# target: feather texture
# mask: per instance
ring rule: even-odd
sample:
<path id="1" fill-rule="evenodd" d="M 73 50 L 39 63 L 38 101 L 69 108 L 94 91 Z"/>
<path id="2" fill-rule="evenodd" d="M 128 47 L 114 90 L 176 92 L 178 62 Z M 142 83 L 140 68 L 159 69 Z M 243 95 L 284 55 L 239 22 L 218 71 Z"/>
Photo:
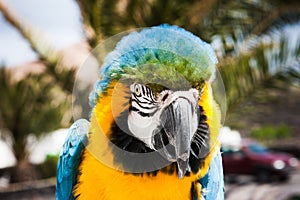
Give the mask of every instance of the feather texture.
<path id="1" fill-rule="evenodd" d="M 206 43 L 191 33 L 176 26 L 162 25 L 157 27 L 147 28 L 133 32 L 121 39 L 114 50 L 107 55 L 101 68 L 101 79 L 95 83 L 94 89 L 90 95 L 90 104 L 93 109 L 91 117 L 91 128 L 87 120 L 78 120 L 71 127 L 59 159 L 57 171 L 56 199 L 74 199 L 73 194 L 80 195 L 78 199 L 141 199 L 171 199 L 189 199 L 224 200 L 223 170 L 217 137 L 220 126 L 220 119 L 218 106 L 214 100 L 210 83 L 214 75 L 217 59 L 210 45 Z M 114 165 L 114 155 L 106 141 L 98 138 L 99 134 L 109 138 L 112 134 L 112 127 L 115 121 L 112 111 L 112 92 L 120 79 L 131 80 L 141 82 L 145 81 L 156 83 L 157 78 L 169 83 L 170 88 L 174 87 L 178 90 L 189 88 L 195 88 L 203 92 L 199 105 L 203 107 L 206 116 L 205 121 L 208 127 L 204 127 L 210 135 L 210 151 L 198 173 L 187 175 L 183 180 L 179 180 L 177 176 L 159 171 L 154 176 L 139 176 L 114 169 L 102 162 L 97 156 L 101 156 L 100 152 L 105 152 L 105 154 Z M 123 140 L 122 136 L 118 136 L 124 147 L 129 147 L 129 140 Z M 85 149 L 89 131 L 91 131 L 89 138 L 89 146 Z M 196 138 L 199 146 L 205 138 Z M 93 151 L 94 146 L 101 149 L 101 151 Z M 193 152 L 195 157 L 199 157 L 199 152 Z M 187 82 L 180 81 L 180 77 Z M 123 101 L 117 105 L 123 105 Z"/>
<path id="2" fill-rule="evenodd" d="M 101 79 L 95 84 L 94 89 L 90 96 L 90 104 L 92 108 L 98 101 L 100 95 L 108 86 L 113 81 L 119 80 L 121 78 L 129 78 L 134 75 L 135 81 L 145 79 L 149 82 L 153 81 L 154 84 L 157 79 L 157 75 L 162 81 L 167 80 L 173 88 L 184 84 L 177 79 L 180 76 L 187 81 L 187 85 L 194 87 L 210 79 L 215 71 L 215 67 L 217 59 L 211 46 L 193 34 L 183 29 L 176 26 L 165 25 L 143 29 L 139 32 L 133 32 L 122 38 L 113 51 L 107 55 L 101 68 Z M 160 65 L 165 65 L 165 67 L 160 67 Z M 171 85 L 179 83 L 180 85 Z"/>
<path id="3" fill-rule="evenodd" d="M 73 199 L 72 192 L 74 184 L 75 186 L 77 176 L 79 171 L 78 170 L 79 165 L 81 161 L 81 154 L 84 148 L 84 146 L 87 142 L 87 138 L 89 127 L 89 121 L 82 119 L 80 119 L 73 124 L 70 128 L 61 152 L 57 167 L 57 176 L 56 195 L 56 199 L 61 200 Z"/>
<path id="4" fill-rule="evenodd" d="M 219 152 L 218 151 L 211 163 L 208 171 L 204 177 L 199 180 L 200 183 L 202 187 L 201 192 L 204 199 L 209 200 L 224 200 L 224 181 L 223 173 L 222 160 L 221 153 Z"/>

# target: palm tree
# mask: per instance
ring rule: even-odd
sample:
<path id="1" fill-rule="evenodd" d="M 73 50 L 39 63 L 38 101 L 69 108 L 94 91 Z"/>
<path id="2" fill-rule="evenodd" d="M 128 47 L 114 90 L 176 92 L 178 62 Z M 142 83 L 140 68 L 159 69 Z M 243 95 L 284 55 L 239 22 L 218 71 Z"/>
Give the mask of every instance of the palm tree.
<path id="1" fill-rule="evenodd" d="M 192 12 L 196 13 L 195 7 L 205 7 L 207 13 L 216 2 L 216 0 L 202 1 L 201 2 L 194 0 L 185 1 L 175 0 L 166 0 L 162 1 L 158 0 L 114 0 L 110 1 L 100 0 L 77 0 L 80 7 L 88 41 L 91 47 L 95 47 L 99 42 L 108 37 L 129 29 L 143 27 L 147 27 L 167 23 L 178 25 L 188 29 L 190 28 L 189 23 L 193 16 L 187 14 Z"/>
<path id="2" fill-rule="evenodd" d="M 0 103 L 0 121 L 1 129 L 6 129 L 13 142 L 12 148 L 17 161 L 17 165 L 13 174 L 12 173 L 11 181 L 22 181 L 34 178 L 34 172 L 28 162 L 27 139 L 29 134 L 33 134 L 37 136 L 40 136 L 48 132 L 61 127 L 61 121 L 66 109 L 67 103 L 69 101 L 62 101 L 56 96 L 62 95 L 60 99 L 65 99 L 66 95 L 59 91 L 59 88 L 55 87 L 53 79 L 44 73 L 36 75 L 30 74 L 21 80 L 13 80 L 13 77 L 10 71 L 2 67 L 0 70 L 0 92 L 2 96 Z M 56 98 L 53 97 L 55 92 Z M 29 170 L 24 170 L 25 168 Z"/>
<path id="3" fill-rule="evenodd" d="M 243 47 L 249 47 L 254 40 L 257 40 L 257 35 L 262 35 L 272 28 L 277 26 L 276 21 L 295 21 L 300 18 L 299 1 L 294 0 L 290 0 L 284 3 L 280 0 L 256 1 L 250 1 L 246 0 L 238 1 L 214 0 L 204 1 L 182 1 L 176 0 L 168 1 L 153 0 L 149 1 L 135 0 L 115 0 L 111 1 L 97 0 L 77 0 L 80 6 L 84 24 L 88 33 L 92 30 L 93 34 L 86 34 L 93 37 L 86 37 L 93 48 L 106 38 L 113 35 L 131 28 L 146 27 L 166 23 L 175 24 L 185 28 L 209 42 L 211 42 L 215 36 L 220 36 L 224 53 L 220 57 L 220 62 L 219 67 L 221 71 L 227 91 L 229 107 L 235 104 L 248 94 L 256 87 L 266 81 L 275 76 L 275 74 L 271 74 L 269 70 L 270 60 L 266 60 L 266 52 L 271 51 L 278 46 L 283 54 L 272 56 L 279 59 L 277 68 L 284 68 L 285 60 L 284 55 L 288 52 L 284 49 L 290 44 L 288 38 L 283 38 L 275 44 L 264 45 L 263 42 L 256 42 L 255 46 L 247 51 L 243 51 Z M 248 63 L 255 63 L 257 67 L 255 68 Z M 297 50 L 291 53 L 298 56 Z M 278 74 L 282 70 L 278 70 Z"/>
<path id="4" fill-rule="evenodd" d="M 46 72 L 53 77 L 58 85 L 66 92 L 70 94 L 72 93 L 74 82 L 75 74 L 76 70 L 75 70 L 74 66 L 64 66 L 62 62 L 60 62 L 62 55 L 56 51 L 48 40 L 34 27 L 16 14 L 12 8 L 8 4 L 3 1 L 0 1 L 0 11 L 9 23 L 19 31 L 23 37 L 27 40 L 30 45 L 31 49 L 36 53 L 37 53 L 39 61 L 46 66 Z"/>
<path id="5" fill-rule="evenodd" d="M 218 0 L 200 1 L 192 0 L 186 1 L 174 0 L 170 1 L 152 0 L 115 0 L 111 1 L 97 0 L 77 0 L 82 16 L 86 34 L 87 40 L 92 48 L 108 37 L 123 31 L 133 28 L 152 26 L 164 23 L 176 24 L 185 28 L 209 42 L 211 42 L 215 36 L 219 36 L 223 44 L 222 47 L 224 52 L 222 56 L 221 54 L 219 67 L 224 78 L 225 85 L 228 92 L 229 106 L 234 105 L 240 98 L 245 96 L 258 85 L 270 78 L 268 72 L 268 62 L 262 55 L 271 48 L 262 44 L 258 44 L 248 52 L 241 51 L 241 47 L 248 47 L 256 36 L 264 34 L 268 30 L 276 26 L 284 21 L 290 22 L 299 20 L 299 1 L 295 0 L 290 0 L 283 3 L 281 0 L 255 1 L 247 1 L 249 0 L 235 1 Z M 74 73 L 64 69 L 64 73 L 57 73 L 57 61 L 59 56 L 54 52 L 50 46 L 42 48 L 35 36 L 33 28 L 25 24 L 16 16 L 11 14 L 9 6 L 0 2 L 0 9 L 8 21 L 17 28 L 30 43 L 33 50 L 37 52 L 41 60 L 45 62 L 48 71 L 67 92 L 72 91 L 73 79 L 67 77 L 74 77 Z M 248 64 L 253 61 L 258 62 L 258 66 L 255 70 Z M 284 49 L 287 45 L 288 41 L 281 40 L 280 48 Z M 238 72 L 239 80 L 234 77 Z"/>
<path id="6" fill-rule="evenodd" d="M 259 35 L 272 26 L 274 22 L 282 17 L 291 19 L 294 17 L 285 15 L 295 13 L 296 15 L 300 13 L 299 5 L 299 1 L 295 0 L 291 0 L 283 2 L 279 0 L 257 1 L 250 1 L 246 0 L 238 1 L 214 0 L 202 1 L 190 0 L 186 1 L 174 0 L 168 0 L 164 1 L 156 0 L 115 0 L 111 1 L 99 0 L 77 0 L 81 10 L 83 21 L 86 28 L 87 38 L 93 48 L 102 40 L 108 37 L 129 29 L 143 27 L 147 27 L 164 23 L 176 24 L 192 32 L 209 42 L 212 40 L 212 36 L 219 34 L 224 36 L 229 35 L 236 37 L 237 31 L 242 31 L 244 38 L 248 35 Z"/>

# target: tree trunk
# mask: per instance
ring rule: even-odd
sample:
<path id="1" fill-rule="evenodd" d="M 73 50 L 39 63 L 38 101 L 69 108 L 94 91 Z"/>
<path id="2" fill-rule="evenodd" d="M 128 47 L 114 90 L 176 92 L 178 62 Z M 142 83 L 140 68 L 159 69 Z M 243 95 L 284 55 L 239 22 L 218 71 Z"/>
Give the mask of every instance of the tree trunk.
<path id="1" fill-rule="evenodd" d="M 10 182 L 12 183 L 19 182 L 30 181 L 38 179 L 38 173 L 36 170 L 35 166 L 30 163 L 29 162 L 27 159 L 19 160 L 16 166 L 12 168 Z"/>

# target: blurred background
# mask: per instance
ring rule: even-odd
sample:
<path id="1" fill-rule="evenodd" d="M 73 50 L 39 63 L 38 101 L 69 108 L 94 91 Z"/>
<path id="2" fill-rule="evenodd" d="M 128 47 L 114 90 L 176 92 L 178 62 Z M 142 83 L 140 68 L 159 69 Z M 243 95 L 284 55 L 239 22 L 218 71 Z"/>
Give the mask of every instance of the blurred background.
<path id="1" fill-rule="evenodd" d="M 218 0 L 95 0 L 28 0 L 24 1 L 10 0 L 0 0 L 0 177 L 0 199 L 55 199 L 55 173 L 57 159 L 68 128 L 74 122 L 72 111 L 72 91 L 77 70 L 87 57 L 88 52 L 107 38 L 123 31 L 165 23 L 178 25 L 195 34 L 212 45 L 219 59 L 218 67 L 225 85 L 227 100 L 227 113 L 224 127 L 221 131 L 220 139 L 223 143 L 223 156 L 226 181 L 225 190 L 227 200 L 252 200 L 267 199 L 300 200 L 300 171 L 297 159 L 300 158 L 300 6 L 299 0 L 242 0 L 238 1 Z M 227 163 L 236 163 L 234 166 Z"/>

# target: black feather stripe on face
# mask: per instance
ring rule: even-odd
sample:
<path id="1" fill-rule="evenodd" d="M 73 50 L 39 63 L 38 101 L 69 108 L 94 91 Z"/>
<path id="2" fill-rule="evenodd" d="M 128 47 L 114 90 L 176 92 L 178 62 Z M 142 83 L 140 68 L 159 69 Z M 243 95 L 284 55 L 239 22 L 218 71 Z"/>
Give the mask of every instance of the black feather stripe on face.
<path id="1" fill-rule="evenodd" d="M 189 163 L 191 168 L 192 173 L 197 173 L 204 163 L 204 160 L 207 156 L 209 152 L 210 148 L 209 143 L 210 145 L 210 132 L 209 127 L 207 123 L 207 118 L 205 114 L 202 106 L 199 106 L 200 117 L 198 127 L 196 132 L 193 137 L 191 144 L 191 151 L 189 159 Z"/>
<path id="2" fill-rule="evenodd" d="M 147 153 L 155 151 L 149 148 L 144 142 L 135 137 L 130 131 L 127 124 L 128 116 L 128 111 L 124 111 L 118 118 L 118 124 L 114 122 L 111 127 L 111 131 L 110 138 L 111 142 L 126 152 L 141 153 Z M 209 152 L 209 140 L 210 142 L 209 133 L 209 127 L 206 122 L 207 118 L 204 113 L 203 109 L 200 105 L 199 114 L 200 118 L 199 121 L 198 128 L 192 140 L 191 145 L 191 152 L 189 158 L 189 164 L 191 168 L 191 172 L 197 173 L 204 163 L 204 161 Z M 129 169 L 135 166 L 141 166 L 145 165 L 145 160 L 141 159 L 136 159 L 127 155 L 128 154 L 124 153 L 124 155 L 119 155 L 113 158 L 116 165 L 123 165 L 124 168 Z M 153 140 L 156 144 L 156 148 L 160 148 L 164 145 L 168 144 L 167 136 L 162 127 L 154 136 Z M 172 164 L 162 169 L 150 172 L 145 173 L 146 174 L 152 176 L 156 176 L 158 171 L 169 174 L 177 174 L 178 171 L 176 163 L 172 163 Z M 168 161 L 158 153 L 157 155 L 160 160 L 165 160 L 166 164 Z M 143 175 L 144 173 L 137 173 L 134 175 Z M 187 171 L 186 176 L 191 175 Z M 155 159 L 148 163 L 151 164 L 151 162 L 155 162 Z M 121 126 L 122 128 L 118 127 Z"/>

